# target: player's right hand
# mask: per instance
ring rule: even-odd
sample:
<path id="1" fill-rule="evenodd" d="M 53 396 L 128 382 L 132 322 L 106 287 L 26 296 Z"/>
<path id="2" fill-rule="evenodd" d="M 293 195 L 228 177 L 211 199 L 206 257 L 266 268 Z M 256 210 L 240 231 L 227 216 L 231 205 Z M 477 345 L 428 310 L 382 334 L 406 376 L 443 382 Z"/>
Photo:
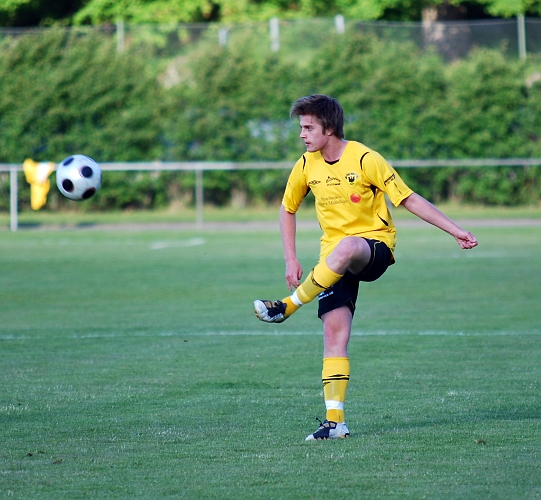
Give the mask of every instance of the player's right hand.
<path id="1" fill-rule="evenodd" d="M 287 286 L 290 291 L 292 291 L 293 287 L 297 288 L 300 284 L 300 280 L 303 274 L 303 270 L 301 265 L 296 258 L 295 260 L 286 261 L 286 270 L 285 277 Z"/>

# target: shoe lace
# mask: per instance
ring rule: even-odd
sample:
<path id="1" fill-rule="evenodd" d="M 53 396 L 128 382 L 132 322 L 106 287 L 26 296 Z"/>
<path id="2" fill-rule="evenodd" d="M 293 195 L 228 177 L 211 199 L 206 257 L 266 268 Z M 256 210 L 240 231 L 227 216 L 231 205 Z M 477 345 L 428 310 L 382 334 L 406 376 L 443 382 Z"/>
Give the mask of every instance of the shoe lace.
<path id="1" fill-rule="evenodd" d="M 315 417 L 315 421 L 316 419 L 320 424 L 320 426 L 324 426 L 324 423 L 317 417 Z"/>

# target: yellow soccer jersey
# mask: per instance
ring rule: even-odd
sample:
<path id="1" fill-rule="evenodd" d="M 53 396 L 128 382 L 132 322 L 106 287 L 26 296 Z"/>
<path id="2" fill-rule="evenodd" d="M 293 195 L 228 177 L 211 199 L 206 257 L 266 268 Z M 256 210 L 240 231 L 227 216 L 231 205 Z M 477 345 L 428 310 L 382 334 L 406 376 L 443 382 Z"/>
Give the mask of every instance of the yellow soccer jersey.
<path id="1" fill-rule="evenodd" d="M 385 201 L 385 193 L 396 207 L 413 192 L 404 182 L 386 160 L 378 153 L 357 142 L 349 141 L 340 159 L 332 164 L 327 163 L 319 152 L 305 153 L 296 163 L 289 177 L 282 202 L 286 212 L 295 213 L 309 190 L 314 194 L 317 217 L 324 234 L 321 239 L 321 257 L 328 256 L 340 240 L 347 236 L 358 236 L 383 241 L 394 252 L 396 241 L 396 230 Z"/>

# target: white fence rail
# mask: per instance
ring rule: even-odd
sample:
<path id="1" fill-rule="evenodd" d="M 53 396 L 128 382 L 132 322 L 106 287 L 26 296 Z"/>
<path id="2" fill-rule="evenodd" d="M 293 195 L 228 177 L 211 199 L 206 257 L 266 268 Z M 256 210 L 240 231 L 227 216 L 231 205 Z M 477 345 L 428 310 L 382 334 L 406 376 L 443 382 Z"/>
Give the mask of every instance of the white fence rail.
<path id="1" fill-rule="evenodd" d="M 190 171 L 195 172 L 196 227 L 201 228 L 204 223 L 203 212 L 204 208 L 204 189 L 203 172 L 215 170 L 248 170 L 291 169 L 294 162 L 155 162 L 130 162 L 100 163 L 100 168 L 104 171 Z M 447 167 L 462 168 L 477 167 L 530 166 L 541 166 L 541 158 L 518 158 L 492 159 L 450 159 L 444 160 L 436 159 L 388 160 L 394 168 L 442 168 Z M 18 230 L 18 183 L 17 174 L 23 170 L 22 164 L 10 164 L 0 163 L 0 172 L 10 172 L 10 229 L 14 231 Z"/>

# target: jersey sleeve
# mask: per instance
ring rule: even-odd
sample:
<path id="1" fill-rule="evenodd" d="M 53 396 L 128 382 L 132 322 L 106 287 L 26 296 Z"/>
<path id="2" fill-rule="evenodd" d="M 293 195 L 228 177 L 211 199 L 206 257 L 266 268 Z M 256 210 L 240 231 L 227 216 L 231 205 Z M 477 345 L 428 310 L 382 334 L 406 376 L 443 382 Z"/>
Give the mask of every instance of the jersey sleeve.
<path id="1" fill-rule="evenodd" d="M 379 189 L 387 194 L 394 206 L 398 207 L 403 200 L 410 196 L 413 192 L 406 184 L 390 164 L 377 152 L 372 151 L 364 158 L 362 166 L 369 181 Z"/>
<path id="2" fill-rule="evenodd" d="M 296 213 L 299 207 L 309 190 L 304 170 L 305 164 L 305 159 L 303 155 L 296 163 L 292 170 L 288 179 L 284 194 L 282 201 L 282 204 L 287 212 L 292 213 Z"/>

